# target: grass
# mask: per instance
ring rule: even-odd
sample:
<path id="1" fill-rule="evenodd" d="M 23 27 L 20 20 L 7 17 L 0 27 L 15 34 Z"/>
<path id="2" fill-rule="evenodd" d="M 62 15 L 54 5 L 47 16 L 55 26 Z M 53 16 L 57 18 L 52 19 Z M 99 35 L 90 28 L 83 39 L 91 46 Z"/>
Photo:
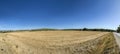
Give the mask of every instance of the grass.
<path id="1" fill-rule="evenodd" d="M 31 45 L 38 47 L 38 45 L 44 46 L 49 45 L 47 46 L 58 45 L 64 45 L 78 43 L 86 41 L 92 39 L 99 37 L 100 35 L 97 34 L 104 34 L 104 32 L 95 32 L 81 31 L 37 31 L 35 32 L 21 32 L 7 33 L 9 35 L 16 37 L 25 43 Z"/>
<path id="2" fill-rule="evenodd" d="M 4 42 L 8 43 L 8 46 L 10 46 L 13 52 L 14 51 L 16 52 L 11 54 L 17 54 L 15 53 L 20 54 L 79 54 L 77 53 L 86 54 L 118 54 L 118 49 L 114 38 L 112 33 L 106 32 L 101 32 L 85 31 L 35 31 L 31 32 L 27 31 L 28 32 L 16 32 L 6 33 L 0 34 L 0 38 L 7 40 Z M 0 46 L 0 47 L 4 47 L 2 46 Z"/>
<path id="3" fill-rule="evenodd" d="M 115 41 L 115 39 L 113 35 L 113 33 L 108 33 L 110 34 L 106 34 L 103 36 L 98 44 L 98 46 L 95 52 L 95 54 L 119 54 L 119 50 L 117 45 Z"/>

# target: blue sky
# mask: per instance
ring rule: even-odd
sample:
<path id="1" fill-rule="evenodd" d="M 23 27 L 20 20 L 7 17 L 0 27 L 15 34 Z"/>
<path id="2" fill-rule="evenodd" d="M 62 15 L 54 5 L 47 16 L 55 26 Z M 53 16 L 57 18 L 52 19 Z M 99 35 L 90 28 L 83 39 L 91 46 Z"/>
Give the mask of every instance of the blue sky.
<path id="1" fill-rule="evenodd" d="M 10 30 L 15 29 L 13 30 L 20 29 L 24 29 L 41 28 L 85 28 L 83 27 L 92 28 L 101 28 L 112 29 L 116 29 L 117 26 L 120 25 L 120 0 L 0 0 L 0 30 Z"/>

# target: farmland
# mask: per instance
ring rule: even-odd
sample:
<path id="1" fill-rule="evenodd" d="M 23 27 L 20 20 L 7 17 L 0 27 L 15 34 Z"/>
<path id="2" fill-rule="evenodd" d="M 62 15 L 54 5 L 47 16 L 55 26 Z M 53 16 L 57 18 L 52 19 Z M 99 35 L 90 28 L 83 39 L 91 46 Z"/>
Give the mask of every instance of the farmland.
<path id="1" fill-rule="evenodd" d="M 27 31 L 25 32 L 18 32 L 2 33 L 0 35 L 0 54 L 98 54 L 111 53 L 118 54 L 119 51 L 112 33 L 108 32 L 102 32 L 86 31 L 30 31 L 32 32 Z"/>

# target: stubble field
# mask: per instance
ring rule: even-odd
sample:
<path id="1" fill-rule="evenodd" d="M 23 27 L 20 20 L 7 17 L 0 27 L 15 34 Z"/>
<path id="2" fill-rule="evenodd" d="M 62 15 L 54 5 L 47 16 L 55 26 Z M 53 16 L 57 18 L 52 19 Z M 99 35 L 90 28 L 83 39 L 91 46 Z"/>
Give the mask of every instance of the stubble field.
<path id="1" fill-rule="evenodd" d="M 107 32 L 101 32 L 85 31 L 33 31 L 31 32 L 28 31 L 24 32 L 17 32 L 5 33 L 1 33 L 0 36 L 0 54 L 96 54 L 97 51 L 97 54 L 105 53 L 107 52 L 104 52 L 106 48 L 113 48 L 113 50 L 108 50 L 111 51 L 111 54 L 114 50 L 116 51 L 112 53 L 117 53 L 117 51 L 115 50 L 117 50 L 116 46 L 117 46 L 111 33 Z M 110 47 L 105 45 L 110 44 Z M 103 46 L 103 49 L 100 49 L 100 47 L 102 48 Z M 108 44 L 105 44 L 106 43 Z M 99 51 L 100 50 L 102 51 Z"/>

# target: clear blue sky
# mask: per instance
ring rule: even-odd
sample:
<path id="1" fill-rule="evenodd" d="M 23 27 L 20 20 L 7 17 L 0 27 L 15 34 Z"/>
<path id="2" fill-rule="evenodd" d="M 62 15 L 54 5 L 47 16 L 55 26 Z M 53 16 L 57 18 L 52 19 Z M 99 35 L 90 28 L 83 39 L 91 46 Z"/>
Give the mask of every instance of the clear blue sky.
<path id="1" fill-rule="evenodd" d="M 85 28 L 83 27 L 92 28 L 101 28 L 112 29 L 116 29 L 117 26 L 120 25 L 120 0 L 0 0 L 0 30 L 23 29 L 41 28 Z"/>

